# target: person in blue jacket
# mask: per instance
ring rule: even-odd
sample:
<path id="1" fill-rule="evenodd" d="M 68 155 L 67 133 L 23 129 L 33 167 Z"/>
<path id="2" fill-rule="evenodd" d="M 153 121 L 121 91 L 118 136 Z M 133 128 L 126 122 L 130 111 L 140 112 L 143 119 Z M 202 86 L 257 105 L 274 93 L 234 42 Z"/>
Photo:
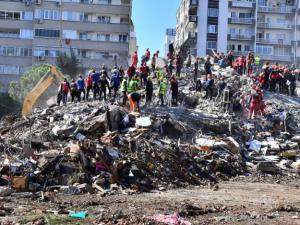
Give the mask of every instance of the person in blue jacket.
<path id="1" fill-rule="evenodd" d="M 111 79 L 110 81 L 111 85 L 111 89 L 115 90 L 114 91 L 114 98 L 116 98 L 117 93 L 120 86 L 121 79 L 119 70 L 118 70 L 116 66 L 112 71 L 111 74 Z"/>
<path id="2" fill-rule="evenodd" d="M 100 95 L 99 83 L 100 79 L 100 74 L 95 71 L 95 69 L 93 69 L 92 73 L 91 77 L 92 75 L 93 84 L 93 88 L 94 100 L 96 100 L 97 96 L 97 94 Z"/>
<path id="3" fill-rule="evenodd" d="M 79 75 L 79 77 L 77 81 L 78 96 L 78 100 L 81 101 L 81 97 L 82 93 L 83 93 L 83 97 L 82 99 L 85 100 L 86 93 L 85 88 L 85 82 L 83 78 L 82 79 L 82 75 Z"/>

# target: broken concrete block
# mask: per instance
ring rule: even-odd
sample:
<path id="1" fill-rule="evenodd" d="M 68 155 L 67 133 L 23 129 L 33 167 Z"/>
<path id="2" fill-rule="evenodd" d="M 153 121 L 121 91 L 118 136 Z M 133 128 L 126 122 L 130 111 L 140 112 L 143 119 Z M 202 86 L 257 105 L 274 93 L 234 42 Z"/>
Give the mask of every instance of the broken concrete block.
<path id="1" fill-rule="evenodd" d="M 0 187 L 0 197 L 6 197 L 10 195 L 13 191 L 13 189 L 9 187 Z"/>
<path id="2" fill-rule="evenodd" d="M 258 163 L 256 170 L 263 173 L 276 174 L 282 173 L 281 172 L 281 171 L 279 167 L 272 162 L 262 162 Z"/>

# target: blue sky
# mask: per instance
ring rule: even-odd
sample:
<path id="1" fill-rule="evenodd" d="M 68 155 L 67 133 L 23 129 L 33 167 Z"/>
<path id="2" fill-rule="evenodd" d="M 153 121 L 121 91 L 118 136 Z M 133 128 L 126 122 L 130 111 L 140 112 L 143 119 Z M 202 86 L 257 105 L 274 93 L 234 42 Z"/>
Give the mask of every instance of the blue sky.
<path id="1" fill-rule="evenodd" d="M 164 55 L 165 51 L 164 48 L 165 30 L 168 28 L 175 28 L 176 24 L 176 12 L 180 4 L 180 0 L 133 0 L 133 21 L 135 25 L 135 32 L 136 32 L 139 49 L 139 57 L 145 52 L 146 48 L 150 48 L 151 54 L 155 52 L 156 50 L 160 50 L 161 55 Z"/>

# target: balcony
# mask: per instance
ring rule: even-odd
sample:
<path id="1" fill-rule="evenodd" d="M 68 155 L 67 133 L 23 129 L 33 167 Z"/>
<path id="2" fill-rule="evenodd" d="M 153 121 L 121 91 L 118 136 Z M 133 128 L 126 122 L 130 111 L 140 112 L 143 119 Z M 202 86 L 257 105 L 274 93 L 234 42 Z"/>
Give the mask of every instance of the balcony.
<path id="1" fill-rule="evenodd" d="M 189 4 L 188 9 L 189 11 L 189 15 L 197 15 L 198 3 L 199 3 L 198 0 L 189 0 Z"/>
<path id="2" fill-rule="evenodd" d="M 262 22 L 258 22 L 257 25 L 258 28 L 269 29 L 288 29 L 286 30 L 292 29 L 292 25 L 287 23 L 286 24 L 278 23 L 274 23 Z"/>
<path id="3" fill-rule="evenodd" d="M 293 56 L 292 54 L 288 55 L 265 55 L 259 54 L 262 59 L 262 60 L 275 61 L 290 62 L 293 60 Z"/>
<path id="4" fill-rule="evenodd" d="M 261 13 L 293 13 L 294 9 L 293 7 L 289 6 L 273 7 L 275 6 L 258 6 L 258 12 Z"/>
<path id="5" fill-rule="evenodd" d="M 231 40 L 238 40 L 253 41 L 254 39 L 254 35 L 248 34 L 228 34 L 228 39 Z"/>
<path id="6" fill-rule="evenodd" d="M 228 21 L 229 23 L 234 24 L 247 24 L 251 25 L 254 24 L 255 20 L 254 18 L 239 18 L 235 17 L 237 18 L 229 18 Z"/>
<path id="7" fill-rule="evenodd" d="M 292 45 L 292 41 L 291 40 L 279 39 L 273 39 L 261 38 L 257 38 L 257 43 L 262 44 L 280 45 Z"/>
<path id="8" fill-rule="evenodd" d="M 233 51 L 233 55 L 236 56 L 247 56 L 249 52 L 250 51 L 238 51 L 230 50 Z M 228 51 L 230 51 L 229 49 Z"/>
<path id="9" fill-rule="evenodd" d="M 234 8 L 254 8 L 255 6 L 255 0 L 251 2 L 252 1 L 242 0 L 231 0 L 233 1 L 229 2 L 229 7 Z"/>

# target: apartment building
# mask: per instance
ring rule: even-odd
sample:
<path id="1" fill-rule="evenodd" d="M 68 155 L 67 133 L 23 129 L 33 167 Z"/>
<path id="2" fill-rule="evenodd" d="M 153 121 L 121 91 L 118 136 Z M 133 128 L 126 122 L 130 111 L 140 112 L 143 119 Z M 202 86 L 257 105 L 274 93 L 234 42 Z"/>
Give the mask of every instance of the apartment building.
<path id="1" fill-rule="evenodd" d="M 189 44 L 187 48 L 196 48 L 198 51 L 191 51 L 199 56 L 203 56 L 209 53 L 213 49 L 219 52 L 225 52 L 232 49 L 236 55 L 246 55 L 250 50 L 261 56 L 264 61 L 276 61 L 287 64 L 295 63 L 299 63 L 300 50 L 299 45 L 300 31 L 298 13 L 299 6 L 297 0 L 182 0 L 181 7 L 185 8 L 182 16 L 180 12 L 177 16 L 178 33 L 176 37 L 176 45 L 178 50 L 182 50 L 182 33 L 189 32 L 195 33 L 193 46 Z M 192 21 L 197 21 L 191 30 L 179 25 L 186 23 L 187 18 L 193 16 L 197 17 Z M 194 9 L 191 15 L 191 9 Z"/>
<path id="2" fill-rule="evenodd" d="M 9 82 L 13 80 L 18 80 L 22 74 L 34 64 L 43 63 L 55 64 L 57 56 L 63 51 L 70 55 L 71 48 L 79 60 L 79 67 L 84 71 L 94 67 L 99 68 L 103 63 L 110 67 L 116 64 L 120 65 L 127 66 L 128 62 L 130 35 L 132 29 L 131 16 L 131 0 L 20 0 L 0 0 L 0 82 L 4 91 L 7 87 Z"/>
<path id="3" fill-rule="evenodd" d="M 176 34 L 176 29 L 174 29 L 168 28 L 167 30 L 166 28 L 165 39 L 165 56 L 167 59 L 167 55 L 169 51 L 169 47 L 172 43 L 174 47 L 174 43 Z"/>

